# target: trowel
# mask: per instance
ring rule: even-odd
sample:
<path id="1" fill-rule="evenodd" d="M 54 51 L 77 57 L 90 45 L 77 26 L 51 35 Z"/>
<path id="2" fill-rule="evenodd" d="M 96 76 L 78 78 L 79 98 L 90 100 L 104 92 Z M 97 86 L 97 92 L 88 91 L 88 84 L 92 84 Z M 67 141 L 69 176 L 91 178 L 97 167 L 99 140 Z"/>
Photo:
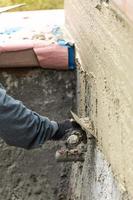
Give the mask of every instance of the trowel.
<path id="1" fill-rule="evenodd" d="M 69 135 L 65 142 L 64 146 L 59 150 L 56 151 L 56 155 L 55 155 L 57 163 L 58 162 L 75 162 L 80 161 L 78 162 L 83 162 L 85 158 L 85 153 L 87 150 L 87 138 L 92 138 L 96 137 L 95 133 L 94 132 L 93 124 L 88 117 L 84 118 L 79 118 L 75 113 L 71 112 L 72 115 L 75 121 L 80 125 L 80 129 L 77 129 L 70 131 Z"/>
<path id="2" fill-rule="evenodd" d="M 94 128 L 93 124 L 89 117 L 83 117 L 81 118 L 77 116 L 79 115 L 77 115 L 73 112 L 71 110 L 71 113 L 74 119 L 86 133 L 90 138 L 90 136 L 96 138 L 97 138 Z"/>

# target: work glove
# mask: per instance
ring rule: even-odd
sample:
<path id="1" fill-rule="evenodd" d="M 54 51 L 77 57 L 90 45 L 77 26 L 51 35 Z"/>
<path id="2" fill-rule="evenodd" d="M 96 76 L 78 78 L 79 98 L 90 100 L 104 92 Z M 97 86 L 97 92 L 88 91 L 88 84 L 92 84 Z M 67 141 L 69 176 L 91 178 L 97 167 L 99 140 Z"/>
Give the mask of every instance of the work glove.
<path id="1" fill-rule="evenodd" d="M 70 135 L 72 131 L 75 130 L 81 130 L 81 128 L 79 124 L 76 124 L 78 123 L 74 120 L 72 119 L 68 119 L 61 122 L 58 122 L 58 129 L 53 138 L 55 140 L 63 139 L 64 141 L 68 136 L 69 138 L 69 133 Z"/>

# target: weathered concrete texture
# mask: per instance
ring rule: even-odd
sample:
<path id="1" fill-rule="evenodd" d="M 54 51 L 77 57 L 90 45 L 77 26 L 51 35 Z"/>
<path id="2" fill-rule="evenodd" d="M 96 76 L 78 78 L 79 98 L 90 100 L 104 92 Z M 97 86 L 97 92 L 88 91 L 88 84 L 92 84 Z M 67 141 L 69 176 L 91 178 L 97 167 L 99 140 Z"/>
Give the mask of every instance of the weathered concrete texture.
<path id="1" fill-rule="evenodd" d="M 0 200 L 45 200 L 66 199 L 67 189 L 68 188 L 69 172 L 70 165 L 64 165 L 56 163 L 54 157 L 56 149 L 59 147 L 59 143 L 55 143 L 49 142 L 42 147 L 44 148 L 28 151 L 17 148 L 7 146 L 2 140 L 0 143 L 0 160 L 1 158 L 0 167 Z M 70 71 L 64 72 L 50 71 L 38 69 L 30 69 L 24 70 L 20 69 L 16 70 L 11 69 L 13 70 L 0 71 L 0 80 L 6 88 L 9 94 L 18 99 L 24 102 L 28 107 L 41 114 L 47 116 L 52 120 L 62 120 L 70 116 L 70 110 L 74 108 L 75 102 L 75 73 Z"/>
<path id="2" fill-rule="evenodd" d="M 129 195 L 125 189 L 124 190 L 120 188 L 117 180 L 112 171 L 111 165 L 110 164 L 106 159 L 105 155 L 101 151 L 98 146 L 98 142 L 92 135 L 88 134 L 88 138 L 87 149 L 85 156 L 85 162 L 83 163 L 77 163 L 73 164 L 71 172 L 68 197 L 68 200 L 132 200 L 132 199 Z M 89 116 L 90 110 L 90 106 L 86 106 L 86 105 L 90 105 L 90 95 L 91 81 L 87 81 L 92 77 L 80 70 L 78 76 L 78 87 L 79 85 L 78 99 L 80 103 L 80 106 L 78 111 L 80 116 Z"/>
<path id="3" fill-rule="evenodd" d="M 95 142 L 94 140 L 89 140 L 88 143 L 88 148 L 87 150 L 85 162 L 83 164 L 79 163 L 73 165 L 71 175 L 71 180 L 69 186 L 69 200 L 128 200 L 127 195 L 126 193 L 121 193 L 113 176 L 112 171 L 110 166 L 99 149 L 96 147 Z"/>
<path id="4" fill-rule="evenodd" d="M 129 17 L 129 19 L 133 20 L 133 1 L 131 0 L 113 0 L 118 7 Z"/>
<path id="5" fill-rule="evenodd" d="M 105 1 L 95 0 L 84 0 L 80 1 L 74 0 L 67 0 L 65 4 L 66 12 L 66 22 L 67 28 L 71 34 L 77 46 L 77 51 L 80 58 L 82 68 L 81 73 L 85 74 L 81 83 L 81 99 L 80 103 L 81 107 L 80 112 L 81 116 L 89 116 L 93 122 L 100 147 L 111 165 L 116 178 L 122 191 L 127 191 L 133 197 L 133 145 L 133 136 L 132 132 L 133 128 L 133 122 L 132 118 L 133 114 L 133 85 L 132 81 L 133 71 L 133 58 L 132 54 L 133 50 L 133 26 L 128 21 L 112 3 L 105 3 Z M 82 87 L 86 81 L 86 89 Z"/>

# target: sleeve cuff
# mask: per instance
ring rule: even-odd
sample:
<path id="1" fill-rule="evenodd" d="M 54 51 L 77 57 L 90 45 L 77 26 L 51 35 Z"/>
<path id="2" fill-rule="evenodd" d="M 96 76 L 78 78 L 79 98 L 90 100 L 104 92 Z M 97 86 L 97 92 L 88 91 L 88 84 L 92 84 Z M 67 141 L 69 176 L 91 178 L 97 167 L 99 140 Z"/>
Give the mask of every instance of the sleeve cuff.
<path id="1" fill-rule="evenodd" d="M 57 122 L 53 121 L 51 121 L 53 128 L 53 134 L 51 135 L 53 135 L 57 132 L 58 128 L 58 126 Z"/>

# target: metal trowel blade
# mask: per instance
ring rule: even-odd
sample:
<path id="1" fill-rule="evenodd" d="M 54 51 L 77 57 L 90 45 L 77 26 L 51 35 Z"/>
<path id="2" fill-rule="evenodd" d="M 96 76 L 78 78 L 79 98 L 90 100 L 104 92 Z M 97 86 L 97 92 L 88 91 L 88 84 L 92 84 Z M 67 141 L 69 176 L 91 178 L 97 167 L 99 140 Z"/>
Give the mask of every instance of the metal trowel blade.
<path id="1" fill-rule="evenodd" d="M 90 133 L 91 135 L 97 139 L 97 138 L 94 128 L 93 124 L 89 118 L 90 117 L 80 118 L 76 115 L 76 114 L 71 111 L 71 113 L 74 119 L 81 127 L 86 133 Z"/>

